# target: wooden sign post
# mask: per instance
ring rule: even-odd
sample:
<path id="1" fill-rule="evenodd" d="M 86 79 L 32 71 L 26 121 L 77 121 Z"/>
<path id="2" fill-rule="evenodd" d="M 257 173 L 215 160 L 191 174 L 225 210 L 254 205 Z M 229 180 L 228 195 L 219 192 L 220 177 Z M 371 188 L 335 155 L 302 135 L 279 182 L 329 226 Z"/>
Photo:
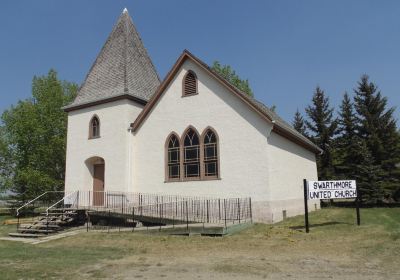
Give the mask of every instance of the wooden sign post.
<path id="1" fill-rule="evenodd" d="M 305 223 L 306 233 L 309 233 L 309 226 L 308 209 L 308 184 L 306 179 L 303 179 L 304 191 L 304 198 L 305 216 Z"/>
<path id="2" fill-rule="evenodd" d="M 357 225 L 360 226 L 360 216 L 359 199 L 355 180 L 326 181 L 307 181 L 307 179 L 303 179 L 304 193 L 305 222 L 306 233 L 309 233 L 308 201 L 310 199 L 344 199 L 355 198 L 356 213 L 357 219 Z"/>

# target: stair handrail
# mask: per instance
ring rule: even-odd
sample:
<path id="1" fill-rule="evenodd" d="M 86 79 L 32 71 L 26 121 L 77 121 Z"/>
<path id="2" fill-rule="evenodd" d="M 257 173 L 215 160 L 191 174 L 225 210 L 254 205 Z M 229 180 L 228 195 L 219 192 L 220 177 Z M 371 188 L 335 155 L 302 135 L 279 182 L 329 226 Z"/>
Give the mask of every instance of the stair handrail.
<path id="1" fill-rule="evenodd" d="M 62 202 L 68 197 L 73 196 L 71 195 L 79 193 L 79 191 L 75 191 L 65 196 L 61 199 L 52 205 L 47 208 L 46 211 L 46 216 L 48 216 L 48 214 L 49 210 L 61 202 Z"/>
<path id="2" fill-rule="evenodd" d="M 17 216 L 19 216 L 19 211 L 23 208 L 27 206 L 37 200 L 41 197 L 50 192 L 48 191 L 45 192 L 33 199 L 29 201 L 20 207 L 16 210 Z"/>

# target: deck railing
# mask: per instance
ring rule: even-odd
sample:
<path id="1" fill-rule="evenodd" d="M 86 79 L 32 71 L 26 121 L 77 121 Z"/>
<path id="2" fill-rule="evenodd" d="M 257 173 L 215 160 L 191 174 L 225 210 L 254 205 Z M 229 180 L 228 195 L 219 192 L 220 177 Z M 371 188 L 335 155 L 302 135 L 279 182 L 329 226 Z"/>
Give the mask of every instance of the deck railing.
<path id="1" fill-rule="evenodd" d="M 230 224 L 249 222 L 252 220 L 251 203 L 251 198 L 233 198 L 221 199 L 217 198 L 209 199 L 193 199 L 189 198 L 184 200 L 162 203 L 140 206 L 136 206 L 131 209 L 132 215 L 138 219 L 146 220 L 147 217 L 153 217 L 155 223 L 161 224 L 188 223 L 223 224 L 226 226 Z"/>
<path id="2" fill-rule="evenodd" d="M 251 203 L 251 198 L 221 198 L 199 197 L 142 193 L 106 192 L 79 191 L 76 195 L 64 200 L 65 205 L 69 208 L 86 209 L 98 212 L 107 212 L 124 215 L 133 219 L 151 222 L 158 224 L 189 223 L 207 223 L 228 225 L 228 224 L 248 222 L 252 220 Z M 71 202 L 73 198 L 75 202 Z"/>
<path id="3" fill-rule="evenodd" d="M 89 215 L 104 215 L 104 213 L 108 213 L 105 219 L 108 220 L 113 217 L 117 217 L 121 219 L 130 220 L 129 224 L 139 221 L 145 224 L 151 224 L 156 225 L 201 223 L 225 225 L 225 227 L 231 224 L 247 222 L 252 222 L 251 198 L 225 198 L 197 197 L 129 192 L 112 192 L 75 191 L 73 192 L 46 192 L 17 209 L 17 216 L 29 209 L 33 209 L 36 207 L 42 207 L 41 211 L 48 216 L 50 211 L 56 211 L 77 210 L 82 209 L 88 211 Z"/>

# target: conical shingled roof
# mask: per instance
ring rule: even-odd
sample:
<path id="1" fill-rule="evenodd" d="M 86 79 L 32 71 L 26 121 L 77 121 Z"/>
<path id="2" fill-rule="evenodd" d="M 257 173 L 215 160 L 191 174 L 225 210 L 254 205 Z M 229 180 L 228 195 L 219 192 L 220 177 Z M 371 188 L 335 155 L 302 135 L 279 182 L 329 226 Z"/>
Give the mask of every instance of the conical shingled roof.
<path id="1" fill-rule="evenodd" d="M 87 105 L 121 97 L 131 97 L 140 101 L 148 101 L 159 85 L 160 81 L 156 71 L 136 29 L 126 9 L 125 8 L 112 31 L 81 86 L 73 103 L 63 108 L 67 111 Z"/>

